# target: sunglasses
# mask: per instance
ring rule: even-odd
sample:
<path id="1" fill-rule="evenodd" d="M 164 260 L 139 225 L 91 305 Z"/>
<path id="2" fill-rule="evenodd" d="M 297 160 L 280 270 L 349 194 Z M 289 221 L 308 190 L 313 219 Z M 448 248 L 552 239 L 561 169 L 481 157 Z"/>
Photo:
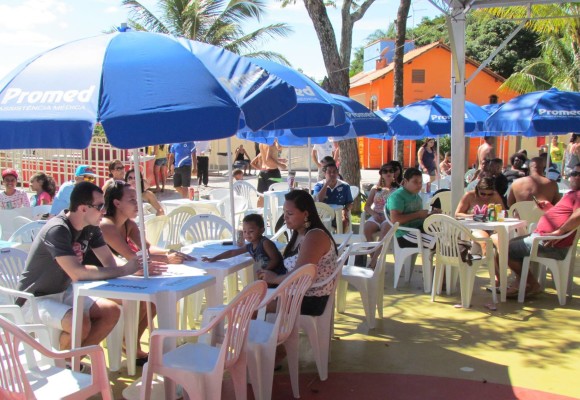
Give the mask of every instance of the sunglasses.
<path id="1" fill-rule="evenodd" d="M 394 170 L 392 169 L 385 169 L 381 170 L 381 173 L 394 173 Z"/>
<path id="2" fill-rule="evenodd" d="M 494 192 L 489 192 L 487 193 L 483 192 L 479 192 L 479 195 L 483 197 L 489 197 L 493 196 Z"/>
<path id="3" fill-rule="evenodd" d="M 85 204 L 87 207 L 96 209 L 98 212 L 102 211 L 105 206 L 105 203 L 103 203 L 95 205 L 91 204 Z"/>
<path id="4" fill-rule="evenodd" d="M 571 177 L 575 177 L 580 176 L 580 172 L 576 171 L 572 171 L 568 176 Z"/>
<path id="5" fill-rule="evenodd" d="M 85 176 L 83 177 L 84 181 L 93 182 L 97 181 L 96 180 L 96 178 L 92 176 Z"/>

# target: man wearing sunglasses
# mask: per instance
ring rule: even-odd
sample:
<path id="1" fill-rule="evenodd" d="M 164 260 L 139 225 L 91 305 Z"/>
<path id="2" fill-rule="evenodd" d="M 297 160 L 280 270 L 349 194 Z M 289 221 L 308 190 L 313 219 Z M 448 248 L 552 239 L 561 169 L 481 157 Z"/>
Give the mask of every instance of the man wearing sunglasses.
<path id="1" fill-rule="evenodd" d="M 520 278 L 522 269 L 523 259 L 530 254 L 532 246 L 532 235 L 538 236 L 560 236 L 570 234 L 563 239 L 558 240 L 544 241 L 539 247 L 538 253 L 540 256 L 563 260 L 573 244 L 574 232 L 580 225 L 580 164 L 577 164 L 573 172 L 569 173 L 569 180 L 571 191 L 565 194 L 555 206 L 548 201 L 544 200 L 537 201 L 539 207 L 545 210 L 545 214 L 541 217 L 533 234 L 526 236 L 521 236 L 510 240 L 508 266 L 517 276 L 517 281 L 512 287 L 508 288 L 507 296 L 511 298 L 517 298 Z M 527 277 L 526 286 L 526 297 L 537 294 L 541 291 L 541 286 L 535 277 L 530 272 Z"/>
<path id="2" fill-rule="evenodd" d="M 69 201 L 73 190 L 76 184 L 80 182 L 86 181 L 94 183 L 97 176 L 92 168 L 87 165 L 79 165 L 76 170 L 74 179 L 64 183 L 61 185 L 59 190 L 53 200 L 50 215 L 57 215 L 65 209 L 69 207 Z"/>
<path id="3" fill-rule="evenodd" d="M 19 290 L 31 293 L 36 297 L 39 315 L 43 323 L 63 331 L 60 337 L 61 350 L 71 346 L 73 292 L 71 283 L 76 281 L 109 279 L 142 272 L 142 257 L 137 257 L 118 267 L 110 248 L 106 245 L 99 225 L 105 210 L 103 191 L 92 182 L 80 182 L 75 185 L 70 197 L 70 209 L 64 211 L 47 222 L 33 241 L 18 287 Z M 82 346 L 95 345 L 101 342 L 117 323 L 120 311 L 116 303 L 108 299 L 98 298 L 89 298 L 85 305 L 83 321 Z M 84 264 L 84 256 L 90 248 L 102 264 L 102 268 Z M 19 299 L 18 304 L 24 307 L 24 313 L 28 321 L 33 322 L 30 306 L 25 299 Z M 157 274 L 164 268 L 153 264 L 150 272 Z"/>

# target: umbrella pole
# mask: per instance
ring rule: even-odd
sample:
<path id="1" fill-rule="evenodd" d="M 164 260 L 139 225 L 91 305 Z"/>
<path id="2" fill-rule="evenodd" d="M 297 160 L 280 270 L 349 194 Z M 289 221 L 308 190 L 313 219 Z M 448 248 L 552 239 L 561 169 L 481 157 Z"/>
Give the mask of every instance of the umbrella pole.
<path id="1" fill-rule="evenodd" d="M 143 258 L 143 274 L 144 278 L 149 278 L 148 267 L 148 258 L 145 233 L 144 217 L 143 204 L 142 189 L 140 165 L 139 156 L 139 149 L 133 149 L 133 162 L 135 174 L 138 209 L 139 225 L 139 229 L 141 244 L 141 251 Z"/>
<path id="2" fill-rule="evenodd" d="M 440 138 L 441 137 L 437 136 L 437 145 L 435 155 L 436 170 L 437 180 L 437 188 L 439 191 L 440 187 L 440 176 L 439 165 L 440 161 L 439 157 L 440 153 Z"/>
<path id="3" fill-rule="evenodd" d="M 548 151 L 547 156 L 547 160 L 545 170 L 545 176 L 548 177 L 549 168 L 551 163 L 551 152 L 552 142 L 551 137 L 552 139 L 552 133 L 550 133 L 549 136 Z"/>
<path id="4" fill-rule="evenodd" d="M 229 186 L 230 208 L 232 228 L 235 230 L 237 229 L 237 225 L 235 223 L 235 211 L 234 198 L 233 187 L 232 166 L 231 137 L 227 137 L 227 154 L 228 172 Z M 235 236 L 233 239 L 235 243 L 236 238 Z"/>
<path id="5" fill-rule="evenodd" d="M 308 182 L 309 192 L 312 193 L 312 186 L 311 182 L 312 178 L 312 159 L 311 140 L 309 136 L 308 138 L 307 146 L 308 148 L 308 158 L 309 162 L 308 166 L 309 176 Z"/>
<path id="6" fill-rule="evenodd" d="M 288 168 L 287 166 L 288 171 L 292 171 L 292 157 L 291 146 L 289 146 L 288 149 Z"/>

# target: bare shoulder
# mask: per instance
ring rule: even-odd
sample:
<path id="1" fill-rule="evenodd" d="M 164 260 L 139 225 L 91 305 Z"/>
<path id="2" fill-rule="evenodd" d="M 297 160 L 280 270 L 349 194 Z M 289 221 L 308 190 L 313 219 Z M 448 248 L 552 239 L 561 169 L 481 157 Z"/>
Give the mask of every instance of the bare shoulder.
<path id="1" fill-rule="evenodd" d="M 330 241 L 328 234 L 326 234 L 323 230 L 319 229 L 314 229 L 310 231 L 305 235 L 305 243 L 307 243 L 312 244 L 317 246 L 324 242 L 325 241 Z"/>

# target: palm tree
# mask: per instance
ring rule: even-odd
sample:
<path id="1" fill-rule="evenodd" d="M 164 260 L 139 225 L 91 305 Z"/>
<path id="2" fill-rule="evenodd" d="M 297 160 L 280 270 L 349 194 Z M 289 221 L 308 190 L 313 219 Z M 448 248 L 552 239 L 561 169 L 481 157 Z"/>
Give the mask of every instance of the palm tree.
<path id="1" fill-rule="evenodd" d="M 258 50 L 259 44 L 269 39 L 287 35 L 293 31 L 287 24 L 281 23 L 268 25 L 246 34 L 242 28 L 243 22 L 255 19 L 259 21 L 266 9 L 265 0 L 233 0 L 228 2 L 221 0 L 159 0 L 157 5 L 162 15 L 157 16 L 138 1 L 130 0 L 122 0 L 122 4 L 130 8 L 130 17 L 128 24 L 132 29 L 169 34 L 186 38 L 222 47 L 235 53 L 250 57 L 265 58 L 288 65 L 288 60 L 282 55 L 275 52 Z"/>
<path id="2" fill-rule="evenodd" d="M 580 17 L 580 2 L 558 4 L 536 5 L 531 7 L 531 16 L 539 18 L 526 23 L 528 28 L 540 34 L 542 38 L 542 53 L 540 57 L 531 61 L 519 72 L 512 75 L 502 86 L 521 92 L 528 92 L 556 87 L 562 90 L 569 90 L 578 91 L 580 84 Z M 493 8 L 482 11 L 501 18 L 516 19 L 528 17 L 528 9 L 524 7 L 509 7 L 507 8 Z"/>

